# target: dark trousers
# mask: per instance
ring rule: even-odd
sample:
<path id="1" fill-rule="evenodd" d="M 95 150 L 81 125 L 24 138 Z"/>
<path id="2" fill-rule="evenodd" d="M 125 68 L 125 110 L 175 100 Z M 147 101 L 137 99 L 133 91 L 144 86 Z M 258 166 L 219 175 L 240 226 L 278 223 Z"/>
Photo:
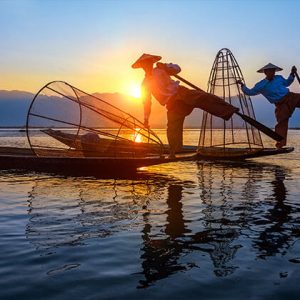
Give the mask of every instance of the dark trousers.
<path id="1" fill-rule="evenodd" d="M 289 119 L 292 115 L 295 109 L 295 108 L 300 107 L 300 94 L 296 93 L 289 92 L 286 96 L 283 97 L 281 101 L 275 104 L 276 108 L 275 109 L 275 114 L 277 122 L 275 129 L 276 132 L 283 137 L 283 140 L 277 143 L 277 147 L 281 147 L 286 145 L 287 141 L 288 125 Z"/>
<path id="2" fill-rule="evenodd" d="M 228 120 L 239 109 L 226 102 L 222 99 L 214 95 L 201 90 L 193 90 L 180 86 L 179 85 L 179 89 L 175 97 L 170 100 L 167 105 L 167 136 L 170 148 L 170 152 L 173 153 L 181 150 L 183 143 L 183 125 L 185 117 L 191 113 L 194 108 L 199 108 L 215 116 Z"/>

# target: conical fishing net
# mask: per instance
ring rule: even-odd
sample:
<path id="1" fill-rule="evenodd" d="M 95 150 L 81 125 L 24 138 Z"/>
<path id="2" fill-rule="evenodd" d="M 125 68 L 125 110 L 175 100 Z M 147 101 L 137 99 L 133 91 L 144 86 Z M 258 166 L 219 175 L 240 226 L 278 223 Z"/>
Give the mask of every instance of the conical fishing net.
<path id="1" fill-rule="evenodd" d="M 29 143 L 33 152 L 38 156 L 95 157 L 145 157 L 161 155 L 164 152 L 163 145 L 157 135 L 151 130 L 147 128 L 137 119 L 98 97 L 87 93 L 65 82 L 57 81 L 47 84 L 37 93 L 30 106 L 27 117 L 27 135 Z"/>
<path id="2" fill-rule="evenodd" d="M 263 146 L 260 134 L 258 130 L 241 119 L 238 115 L 234 114 L 227 122 L 204 111 L 200 134 L 199 143 L 199 153 L 214 156 L 237 156 L 244 155 L 261 150 Z M 224 48 L 218 52 L 212 67 L 208 84 L 208 92 L 216 95 L 220 97 L 225 101 L 239 108 L 240 112 L 254 119 L 255 117 L 252 103 L 249 96 L 244 95 L 236 81 L 244 79 L 238 63 L 229 49 Z"/>

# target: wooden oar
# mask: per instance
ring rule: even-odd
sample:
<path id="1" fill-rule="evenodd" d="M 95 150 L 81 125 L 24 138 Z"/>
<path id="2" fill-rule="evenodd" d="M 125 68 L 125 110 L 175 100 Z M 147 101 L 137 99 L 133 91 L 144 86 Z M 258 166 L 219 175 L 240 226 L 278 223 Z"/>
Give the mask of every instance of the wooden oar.
<path id="1" fill-rule="evenodd" d="M 278 134 L 274 131 L 264 125 L 263 124 L 248 116 L 239 112 L 236 112 L 236 114 L 240 116 L 243 120 L 259 130 L 271 138 L 277 141 L 280 141 L 284 138 Z M 197 90 L 201 90 L 201 89 L 185 79 L 178 75 L 172 75 L 175 77 L 186 84 L 193 88 Z M 299 81 L 300 84 L 300 79 L 297 73 L 296 74 L 297 78 Z"/>

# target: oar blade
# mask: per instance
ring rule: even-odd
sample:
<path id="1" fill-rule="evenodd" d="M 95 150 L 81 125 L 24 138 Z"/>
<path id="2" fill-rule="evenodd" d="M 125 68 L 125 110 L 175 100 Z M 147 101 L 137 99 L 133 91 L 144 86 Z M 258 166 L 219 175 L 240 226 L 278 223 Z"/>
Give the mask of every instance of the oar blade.
<path id="1" fill-rule="evenodd" d="M 242 119 L 268 136 L 273 139 L 277 141 L 281 141 L 283 138 L 283 137 L 274 131 L 264 125 L 263 124 L 248 116 L 237 112 L 236 114 L 238 114 Z"/>

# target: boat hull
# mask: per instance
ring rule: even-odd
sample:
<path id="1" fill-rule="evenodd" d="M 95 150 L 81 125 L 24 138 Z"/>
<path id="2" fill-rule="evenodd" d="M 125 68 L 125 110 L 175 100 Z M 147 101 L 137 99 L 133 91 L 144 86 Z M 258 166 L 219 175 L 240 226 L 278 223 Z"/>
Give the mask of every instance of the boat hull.
<path id="1" fill-rule="evenodd" d="M 244 160 L 248 159 L 261 157 L 268 156 L 283 154 L 286 154 L 294 151 L 294 147 L 285 147 L 280 149 L 272 148 L 265 148 L 254 150 L 247 152 L 246 151 L 242 149 L 242 150 L 237 148 L 235 152 L 231 147 L 230 151 L 222 151 L 222 148 L 217 151 L 208 150 L 200 149 L 199 150 L 197 154 L 197 158 L 201 160 L 225 160 L 229 161 L 238 160 Z"/>
<path id="2" fill-rule="evenodd" d="M 172 162 L 184 161 L 211 160 L 240 161 L 257 157 L 267 156 L 272 155 L 291 153 L 295 148 L 289 147 L 280 149 L 268 148 L 241 156 L 236 156 L 229 158 L 225 155 L 214 156 L 204 155 L 200 153 L 189 153 L 178 155 L 173 159 L 168 158 L 168 156 L 135 157 L 76 157 L 54 156 L 35 156 L 30 149 L 2 147 L 0 149 L 0 170 L 15 170 L 38 171 L 63 174 L 78 175 L 109 174 L 113 173 L 116 174 L 133 172 L 139 168 L 144 167 Z"/>
<path id="3" fill-rule="evenodd" d="M 194 160 L 196 156 L 196 153 L 184 154 L 180 155 L 173 159 L 168 158 L 168 156 L 155 156 L 139 158 L 141 157 L 79 157 L 53 156 L 37 156 L 32 153 L 30 149 L 2 147 L 0 150 L 0 169 L 5 171 L 9 169 L 50 172 L 79 175 L 92 174 L 117 173 L 124 173 L 131 172 L 139 168 L 154 165 L 172 162 L 188 160 Z"/>

